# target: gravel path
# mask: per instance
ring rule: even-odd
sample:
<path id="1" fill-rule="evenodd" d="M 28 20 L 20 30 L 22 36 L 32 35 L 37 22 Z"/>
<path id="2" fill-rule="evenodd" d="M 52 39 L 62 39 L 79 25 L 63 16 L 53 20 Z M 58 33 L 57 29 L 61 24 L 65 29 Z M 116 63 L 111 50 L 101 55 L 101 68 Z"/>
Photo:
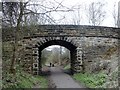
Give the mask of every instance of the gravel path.
<path id="1" fill-rule="evenodd" d="M 60 68 L 56 67 L 51 67 L 50 70 L 51 74 L 50 77 L 50 81 L 51 85 L 52 85 L 54 86 L 51 88 L 86 88 L 84 87 L 83 86 L 78 84 L 70 75 L 64 73 Z M 84 89 L 84 90 L 88 90 L 86 89 Z M 82 90 L 83 90 L 83 89 L 82 89 Z"/>

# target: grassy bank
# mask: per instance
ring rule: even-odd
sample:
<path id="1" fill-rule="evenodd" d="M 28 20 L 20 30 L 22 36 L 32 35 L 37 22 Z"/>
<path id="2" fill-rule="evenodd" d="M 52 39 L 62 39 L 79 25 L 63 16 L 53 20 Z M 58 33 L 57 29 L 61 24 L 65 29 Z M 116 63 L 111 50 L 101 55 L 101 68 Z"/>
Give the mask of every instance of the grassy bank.
<path id="1" fill-rule="evenodd" d="M 85 74 L 80 73 L 74 74 L 73 78 L 78 81 L 84 85 L 89 88 L 98 88 L 102 86 L 105 82 L 107 77 L 104 73 L 101 72 L 96 74 L 84 73 Z"/>
<path id="2" fill-rule="evenodd" d="M 46 78 L 42 76 L 33 76 L 30 74 L 26 73 L 22 71 L 21 72 L 17 72 L 15 75 L 9 74 L 8 73 L 4 79 L 3 77 L 2 86 L 4 88 L 11 88 L 12 90 L 16 90 L 16 88 L 47 88 L 48 87 L 48 83 Z"/>

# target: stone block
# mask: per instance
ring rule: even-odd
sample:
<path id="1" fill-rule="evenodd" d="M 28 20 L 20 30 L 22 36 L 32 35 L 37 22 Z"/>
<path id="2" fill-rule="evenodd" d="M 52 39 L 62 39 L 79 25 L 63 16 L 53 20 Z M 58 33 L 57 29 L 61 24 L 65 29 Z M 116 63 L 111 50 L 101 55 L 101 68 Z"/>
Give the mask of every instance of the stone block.
<path id="1" fill-rule="evenodd" d="M 33 68 L 38 68 L 38 63 L 33 63 Z"/>

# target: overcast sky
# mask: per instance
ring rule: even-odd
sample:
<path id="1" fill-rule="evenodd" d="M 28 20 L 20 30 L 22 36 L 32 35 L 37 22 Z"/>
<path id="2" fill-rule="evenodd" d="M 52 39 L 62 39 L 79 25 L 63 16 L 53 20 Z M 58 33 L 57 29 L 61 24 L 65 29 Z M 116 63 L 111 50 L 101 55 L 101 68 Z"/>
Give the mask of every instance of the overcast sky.
<path id="1" fill-rule="evenodd" d="M 81 15 L 79 18 L 77 14 L 78 13 L 72 12 L 67 13 L 63 12 L 55 12 L 51 13 L 51 15 L 55 20 L 59 20 L 55 22 L 57 23 L 55 24 L 74 24 L 73 19 L 77 20 L 78 19 L 82 20 L 80 22 L 81 25 L 89 25 L 88 19 L 86 17 L 86 12 L 84 8 L 85 8 L 85 5 L 86 7 L 89 3 L 98 1 L 106 3 L 105 4 L 104 10 L 106 11 L 105 21 L 104 19 L 104 22 L 100 25 L 102 26 L 106 26 L 110 27 L 114 26 L 114 21 L 112 16 L 113 8 L 114 3 L 116 2 L 116 11 L 118 8 L 118 3 L 120 0 L 54 0 L 56 1 L 52 0 L 32 0 L 30 1 L 34 2 L 36 1 L 37 3 L 42 1 L 42 3 L 48 7 L 51 6 L 48 4 L 51 4 L 46 2 L 55 2 L 55 1 L 60 2 L 62 2 L 62 5 L 67 6 L 65 7 L 71 8 L 72 6 L 76 6 L 80 5 L 81 9 L 80 10 Z M 5 0 L 8 1 L 17 1 L 15 0 Z M 65 18 L 64 20 L 60 20 L 63 18 Z M 53 4 L 53 6 L 56 6 L 58 5 L 54 5 L 54 3 Z M 26 0 L 21 0 L 24 1 Z M 3 0 L 0 0 L 1 1 Z"/>
<path id="2" fill-rule="evenodd" d="M 85 16 L 86 13 L 84 9 L 83 9 L 85 5 L 87 5 L 92 2 L 99 1 L 104 2 L 106 4 L 104 8 L 106 11 L 106 16 L 104 22 L 103 21 L 102 26 L 106 26 L 110 27 L 115 25 L 113 24 L 114 22 L 112 15 L 113 10 L 113 6 L 116 1 L 116 11 L 118 8 L 118 1 L 120 1 L 120 0 L 57 0 L 58 2 L 62 2 L 63 5 L 68 7 L 82 5 L 80 6 L 82 10 L 80 11 L 82 11 L 81 14 L 82 15 L 80 19 L 81 19 L 81 23 L 79 24 L 85 25 L 89 25 L 88 20 L 87 21 Z M 72 23 L 71 23 L 74 17 L 75 18 L 77 19 L 78 18 L 73 12 L 69 13 L 63 13 L 59 12 L 61 13 L 56 13 L 52 14 L 55 15 L 53 17 L 57 20 L 58 18 L 58 20 L 65 15 L 65 18 L 68 18 L 60 22 L 60 24 L 67 24 L 65 23 L 70 24 L 74 24 Z"/>

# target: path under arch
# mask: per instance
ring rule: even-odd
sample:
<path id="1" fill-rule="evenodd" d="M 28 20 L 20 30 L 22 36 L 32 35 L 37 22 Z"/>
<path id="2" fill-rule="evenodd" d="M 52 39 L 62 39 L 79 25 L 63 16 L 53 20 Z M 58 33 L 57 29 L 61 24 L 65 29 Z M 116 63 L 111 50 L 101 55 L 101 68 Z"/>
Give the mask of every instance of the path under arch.
<path id="1" fill-rule="evenodd" d="M 59 67 L 51 67 L 50 69 L 51 75 L 49 77 L 51 86 L 53 87 L 51 88 L 82 88 L 82 90 L 89 90 L 86 88 L 82 85 L 78 84 L 71 76 L 63 72 L 63 70 Z"/>

